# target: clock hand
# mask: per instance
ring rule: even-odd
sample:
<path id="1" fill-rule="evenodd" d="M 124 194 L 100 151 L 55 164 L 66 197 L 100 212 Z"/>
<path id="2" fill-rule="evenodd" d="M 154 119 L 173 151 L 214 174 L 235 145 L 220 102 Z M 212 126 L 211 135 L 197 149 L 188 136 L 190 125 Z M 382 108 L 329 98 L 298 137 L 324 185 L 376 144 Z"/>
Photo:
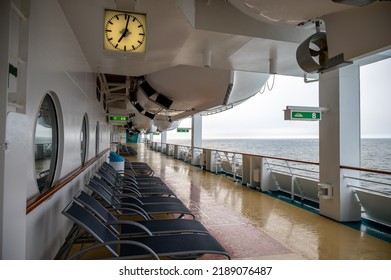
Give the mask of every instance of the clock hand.
<path id="1" fill-rule="evenodd" d="M 124 37 L 125 37 L 128 32 L 129 32 L 128 27 L 130 17 L 128 14 L 127 19 L 127 20 L 125 28 L 121 36 L 118 41 L 118 44 L 123 38 Z"/>
<path id="2" fill-rule="evenodd" d="M 128 15 L 126 24 L 125 29 L 126 30 L 127 30 L 129 22 L 130 16 L 131 15 Z"/>
<path id="3" fill-rule="evenodd" d="M 127 29 L 125 29 L 125 30 L 122 34 L 118 41 L 118 43 L 121 41 L 126 34 L 127 33 Z"/>

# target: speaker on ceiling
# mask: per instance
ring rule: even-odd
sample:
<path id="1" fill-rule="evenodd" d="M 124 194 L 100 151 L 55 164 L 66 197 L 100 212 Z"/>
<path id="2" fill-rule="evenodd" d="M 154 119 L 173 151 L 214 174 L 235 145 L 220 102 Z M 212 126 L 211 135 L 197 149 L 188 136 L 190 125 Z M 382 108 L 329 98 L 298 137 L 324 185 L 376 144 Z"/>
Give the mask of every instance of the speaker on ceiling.
<path id="1" fill-rule="evenodd" d="M 168 98 L 161 94 L 158 94 L 157 98 L 156 98 L 155 102 L 159 104 L 167 109 L 169 109 L 171 105 L 173 102 L 172 100 Z"/>
<path id="2" fill-rule="evenodd" d="M 137 111 L 141 113 L 141 112 L 145 110 L 144 109 L 139 103 L 135 103 L 133 104 L 134 106 L 137 110 Z"/>
<path id="3" fill-rule="evenodd" d="M 144 114 L 145 116 L 151 119 L 153 119 L 155 116 L 156 115 L 149 112 L 147 110 Z"/>
<path id="4" fill-rule="evenodd" d="M 157 92 L 156 91 L 156 90 L 150 86 L 148 82 L 145 79 L 140 85 L 141 88 L 145 94 L 149 97 L 150 97 Z"/>

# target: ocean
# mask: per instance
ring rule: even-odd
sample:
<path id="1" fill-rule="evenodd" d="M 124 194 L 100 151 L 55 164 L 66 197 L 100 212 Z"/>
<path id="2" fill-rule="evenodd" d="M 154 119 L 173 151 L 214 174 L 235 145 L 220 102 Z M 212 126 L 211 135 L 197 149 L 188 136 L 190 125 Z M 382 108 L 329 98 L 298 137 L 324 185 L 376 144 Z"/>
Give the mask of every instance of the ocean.
<path id="1" fill-rule="evenodd" d="M 268 156 L 315 162 L 319 162 L 319 139 L 203 139 L 202 147 L 227 151 L 250 154 Z M 361 168 L 391 171 L 391 138 L 375 139 L 362 138 L 361 141 Z M 190 140 L 168 140 L 167 143 L 187 145 L 190 146 Z"/>

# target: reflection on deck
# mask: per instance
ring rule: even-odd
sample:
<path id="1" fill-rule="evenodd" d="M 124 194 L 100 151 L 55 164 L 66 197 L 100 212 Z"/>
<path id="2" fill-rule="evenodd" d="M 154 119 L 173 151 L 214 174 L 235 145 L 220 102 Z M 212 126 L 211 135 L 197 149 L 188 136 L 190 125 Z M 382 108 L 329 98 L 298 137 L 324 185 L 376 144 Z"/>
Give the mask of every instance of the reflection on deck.
<path id="1" fill-rule="evenodd" d="M 253 190 L 235 182 L 231 177 L 202 170 L 198 167 L 187 164 L 185 162 L 148 149 L 142 144 L 132 146 L 138 151 L 137 156 L 126 157 L 130 160 L 147 162 L 155 171 L 156 176 L 160 176 L 186 205 L 192 210 L 197 217 L 228 251 L 233 259 L 391 259 L 391 243 L 377 238 L 312 212 L 283 201 Z"/>

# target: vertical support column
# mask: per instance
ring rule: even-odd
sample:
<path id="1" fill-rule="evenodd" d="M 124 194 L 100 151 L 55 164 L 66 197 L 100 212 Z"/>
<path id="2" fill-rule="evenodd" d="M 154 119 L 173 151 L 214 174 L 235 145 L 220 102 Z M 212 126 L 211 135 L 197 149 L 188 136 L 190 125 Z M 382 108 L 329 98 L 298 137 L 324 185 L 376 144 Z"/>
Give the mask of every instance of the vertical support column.
<path id="1" fill-rule="evenodd" d="M 251 156 L 249 155 L 243 155 L 242 162 L 242 169 L 243 167 L 242 176 L 242 184 L 248 186 L 252 185 L 251 184 L 251 176 L 252 172 L 251 167 Z"/>
<path id="2" fill-rule="evenodd" d="M 191 140 L 192 158 L 192 164 L 194 165 L 198 164 L 198 157 L 195 152 L 194 147 L 202 147 L 202 116 L 198 114 L 199 115 L 193 115 L 192 118 L 192 128 L 191 132 L 192 136 Z"/>
<path id="3" fill-rule="evenodd" d="M 204 157 L 206 162 L 205 169 L 208 171 L 212 171 L 210 172 L 216 171 L 213 169 L 215 161 L 213 156 L 212 154 L 212 150 L 208 149 L 204 149 L 204 153 L 205 153 Z"/>
<path id="4" fill-rule="evenodd" d="M 10 17 L 10 7 L 11 1 L 0 1 L 0 21 L 2 28 L 2 40 L 0 40 L 0 259 L 6 259 L 7 257 L 5 250 L 5 244 L 7 241 L 5 238 L 5 230 L 7 229 L 7 225 L 5 221 L 6 215 L 4 207 L 6 203 L 7 197 L 5 197 L 5 161 L 6 139 L 6 118 L 7 114 L 8 90 L 8 71 L 9 67 L 8 63 L 9 47 Z"/>
<path id="5" fill-rule="evenodd" d="M 355 65 L 351 65 L 326 73 L 320 75 L 319 90 L 319 105 L 322 107 L 328 107 L 330 111 L 323 114 L 319 125 L 320 165 L 320 183 L 332 186 L 332 193 L 331 198 L 326 199 L 320 196 L 320 214 L 341 222 L 354 221 L 360 220 L 361 215 L 360 208 L 351 189 L 347 187 L 346 183 L 339 165 L 360 166 L 360 100 L 359 77 L 359 67 Z"/>
<path id="6" fill-rule="evenodd" d="M 148 136 L 149 136 L 148 141 L 149 139 L 148 143 L 149 143 L 148 147 L 152 149 L 153 147 L 153 133 L 149 133 Z"/>
<path id="7" fill-rule="evenodd" d="M 261 159 L 258 157 L 250 157 L 250 186 L 253 188 L 259 188 L 261 187 L 260 182 L 260 175 L 261 163 Z"/>
<path id="8" fill-rule="evenodd" d="M 161 133 L 161 153 L 165 154 L 167 152 L 166 149 L 167 137 L 167 133 L 168 132 L 164 131 L 162 132 Z"/>
<path id="9" fill-rule="evenodd" d="M 274 179 L 273 181 L 273 176 L 266 161 L 268 160 L 262 157 L 261 159 L 260 166 L 260 182 L 261 190 L 264 191 L 277 191 L 278 189 L 277 185 L 276 185 Z"/>
<path id="10" fill-rule="evenodd" d="M 174 158 L 176 159 L 180 159 L 181 157 L 179 147 L 179 145 L 174 145 Z"/>

